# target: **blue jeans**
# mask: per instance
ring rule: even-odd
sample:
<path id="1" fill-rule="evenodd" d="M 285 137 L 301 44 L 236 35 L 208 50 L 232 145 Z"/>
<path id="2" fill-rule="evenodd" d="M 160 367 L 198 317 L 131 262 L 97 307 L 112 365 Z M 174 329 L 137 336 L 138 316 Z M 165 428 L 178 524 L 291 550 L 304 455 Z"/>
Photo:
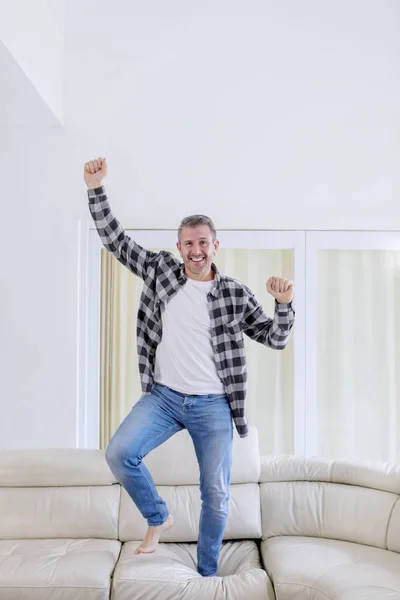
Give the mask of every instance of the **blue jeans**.
<path id="1" fill-rule="evenodd" d="M 169 516 L 167 506 L 158 493 L 150 473 L 142 460 L 148 453 L 179 431 L 186 428 L 193 441 L 200 471 L 200 488 L 202 504 L 197 548 L 198 572 L 204 576 L 213 576 L 217 572 L 220 549 L 227 520 L 232 452 L 232 440 L 233 430 L 231 413 L 227 397 L 223 395 L 205 395 L 187 396 L 160 384 L 155 384 L 150 395 L 144 395 L 133 407 L 131 411 L 121 424 L 112 438 L 106 450 L 106 460 L 114 476 L 126 490 L 150 526 L 157 526 L 163 524 Z"/>

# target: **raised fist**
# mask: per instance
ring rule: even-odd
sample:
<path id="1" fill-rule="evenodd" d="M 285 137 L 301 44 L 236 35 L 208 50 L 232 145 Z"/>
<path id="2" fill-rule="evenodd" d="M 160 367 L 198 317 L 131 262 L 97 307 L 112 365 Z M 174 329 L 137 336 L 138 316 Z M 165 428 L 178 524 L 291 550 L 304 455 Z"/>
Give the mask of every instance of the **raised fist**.
<path id="1" fill-rule="evenodd" d="M 100 158 L 85 163 L 84 170 L 84 179 L 88 189 L 93 189 L 102 186 L 102 180 L 106 177 L 107 173 L 107 166 L 106 159 L 99 157 Z"/>
<path id="2" fill-rule="evenodd" d="M 294 290 L 293 281 L 285 278 L 274 277 L 270 277 L 267 282 L 267 289 L 268 293 L 272 295 L 276 299 L 278 303 L 289 303 L 293 298 Z"/>

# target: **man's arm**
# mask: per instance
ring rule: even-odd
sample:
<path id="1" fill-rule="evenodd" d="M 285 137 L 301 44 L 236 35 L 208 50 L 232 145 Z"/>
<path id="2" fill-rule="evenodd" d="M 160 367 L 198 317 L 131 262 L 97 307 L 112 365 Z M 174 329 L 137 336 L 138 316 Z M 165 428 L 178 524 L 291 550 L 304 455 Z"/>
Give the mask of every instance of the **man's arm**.
<path id="1" fill-rule="evenodd" d="M 136 275 L 145 280 L 149 264 L 155 260 L 158 255 L 155 253 L 144 249 L 128 236 L 119 222 L 113 215 L 110 207 L 102 181 L 107 172 L 107 165 L 106 160 L 100 158 L 95 161 L 91 161 L 85 164 L 84 178 L 88 188 L 88 193 L 89 209 L 98 233 L 105 248 L 125 266 Z"/>
<path id="2" fill-rule="evenodd" d="M 265 313 L 253 294 L 250 292 L 244 316 L 244 320 L 243 331 L 252 339 L 262 344 L 274 349 L 281 350 L 286 347 L 290 331 L 293 326 L 295 319 L 295 312 L 292 306 L 293 290 L 293 282 L 288 280 L 276 278 L 270 278 L 267 283 L 267 290 L 275 299 L 275 314 L 273 319 Z"/>

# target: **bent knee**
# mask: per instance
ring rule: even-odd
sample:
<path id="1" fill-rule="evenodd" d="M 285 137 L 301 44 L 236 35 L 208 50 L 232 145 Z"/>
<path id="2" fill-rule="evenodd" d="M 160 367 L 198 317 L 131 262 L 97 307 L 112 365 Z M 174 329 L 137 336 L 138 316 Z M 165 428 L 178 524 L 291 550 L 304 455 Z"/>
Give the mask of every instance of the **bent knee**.
<path id="1" fill-rule="evenodd" d="M 106 461 L 111 470 L 117 470 L 125 466 L 136 467 L 141 463 L 142 457 L 135 450 L 115 441 L 111 440 L 106 449 L 105 456 Z"/>

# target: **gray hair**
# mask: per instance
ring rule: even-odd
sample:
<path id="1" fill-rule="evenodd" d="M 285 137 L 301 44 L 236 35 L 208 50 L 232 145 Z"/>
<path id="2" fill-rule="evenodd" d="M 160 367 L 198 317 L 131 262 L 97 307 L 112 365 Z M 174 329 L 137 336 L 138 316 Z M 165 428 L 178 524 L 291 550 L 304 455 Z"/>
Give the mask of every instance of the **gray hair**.
<path id="1" fill-rule="evenodd" d="M 178 241 L 180 238 L 182 229 L 186 227 L 192 228 L 203 225 L 207 225 L 210 229 L 213 237 L 213 241 L 215 241 L 217 235 L 215 227 L 213 221 L 208 217 L 204 215 L 192 215 L 182 219 L 181 223 L 178 229 Z"/>

